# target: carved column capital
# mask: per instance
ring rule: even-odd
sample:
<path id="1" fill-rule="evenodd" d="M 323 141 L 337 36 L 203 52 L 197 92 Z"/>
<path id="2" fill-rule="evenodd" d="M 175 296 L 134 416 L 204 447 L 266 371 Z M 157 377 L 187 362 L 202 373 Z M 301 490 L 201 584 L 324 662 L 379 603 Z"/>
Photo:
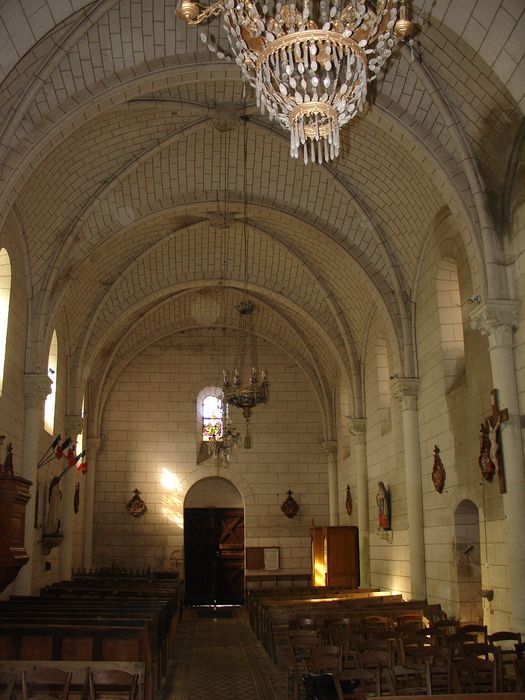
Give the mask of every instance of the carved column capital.
<path id="1" fill-rule="evenodd" d="M 366 440 L 366 419 L 362 418 L 355 418 L 349 417 L 348 427 L 350 433 L 353 437 L 353 442 L 356 444 L 363 444 Z"/>
<path id="2" fill-rule="evenodd" d="M 336 455 L 337 451 L 337 441 L 333 440 L 323 440 L 321 444 L 322 444 L 323 449 L 328 456 L 332 455 Z"/>
<path id="3" fill-rule="evenodd" d="M 516 327 L 518 322 L 518 307 L 516 302 L 511 300 L 490 300 L 485 303 L 477 307 L 470 315 L 471 327 L 485 335 L 489 336 L 489 342 L 491 346 L 512 346 L 513 338 L 513 331 Z"/>
<path id="4" fill-rule="evenodd" d="M 51 392 L 52 381 L 47 374 L 38 373 L 40 374 L 24 374 L 24 400 L 26 408 L 41 408 L 46 398 Z"/>
<path id="5" fill-rule="evenodd" d="M 76 438 L 77 435 L 82 432 L 83 428 L 84 421 L 82 416 L 78 415 L 66 415 L 64 423 L 64 429 L 67 437 Z"/>
<path id="6" fill-rule="evenodd" d="M 392 396 L 401 402 L 402 406 L 402 410 L 415 410 L 417 407 L 417 402 L 419 379 L 414 377 L 394 377 L 391 381 L 391 388 Z"/>

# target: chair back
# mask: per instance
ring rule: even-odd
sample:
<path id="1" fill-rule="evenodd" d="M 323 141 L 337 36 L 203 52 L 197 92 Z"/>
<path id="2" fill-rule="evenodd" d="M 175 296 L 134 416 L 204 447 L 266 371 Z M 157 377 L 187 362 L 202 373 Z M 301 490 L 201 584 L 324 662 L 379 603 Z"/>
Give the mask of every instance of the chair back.
<path id="1" fill-rule="evenodd" d="M 138 674 L 134 674 L 119 670 L 113 669 L 108 670 L 96 671 L 89 670 L 88 674 L 89 696 L 89 700 L 101 700 L 107 697 L 112 700 L 118 698 L 124 700 L 136 700 L 138 693 L 138 682 L 139 678 Z"/>
<path id="2" fill-rule="evenodd" d="M 0 671 L 0 700 L 14 700 L 14 690 L 15 686 L 16 678 L 15 674 L 3 671 Z"/>
<path id="3" fill-rule="evenodd" d="M 69 697 L 72 673 L 58 668 L 46 668 L 39 668 L 33 671 L 22 671 L 21 681 L 22 689 L 22 696 L 23 700 L 53 697 L 62 700 L 68 700 Z"/>
<path id="4" fill-rule="evenodd" d="M 518 657 L 514 660 L 515 674 L 517 682 L 518 690 L 525 692 L 525 657 Z"/>
<path id="5" fill-rule="evenodd" d="M 294 618 L 289 620 L 289 630 L 308 630 L 312 629 L 316 630 L 318 628 L 317 621 L 313 618 L 306 618 Z"/>
<path id="6" fill-rule="evenodd" d="M 481 643 L 487 643 L 487 626 L 479 624 L 466 624 L 460 626 L 458 632 L 462 633 L 473 634 L 477 635 L 477 641 Z"/>
<path id="7" fill-rule="evenodd" d="M 323 673 L 329 673 L 340 672 L 342 669 L 342 654 L 341 647 L 336 645 L 319 645 L 312 648 L 309 664 L 311 672 L 316 674 Z"/>
<path id="8" fill-rule="evenodd" d="M 494 693 L 498 691 L 497 674 L 497 665 L 495 661 L 489 661 L 483 658 L 475 657 L 466 657 L 453 660 L 453 674 L 454 690 L 461 693 Z"/>

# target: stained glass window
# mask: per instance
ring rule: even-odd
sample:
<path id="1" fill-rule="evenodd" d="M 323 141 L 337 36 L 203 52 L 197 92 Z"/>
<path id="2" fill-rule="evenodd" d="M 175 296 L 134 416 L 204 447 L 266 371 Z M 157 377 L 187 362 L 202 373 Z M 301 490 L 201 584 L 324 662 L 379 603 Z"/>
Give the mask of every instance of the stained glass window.
<path id="1" fill-rule="evenodd" d="M 221 438 L 223 434 L 222 405 L 221 399 L 215 396 L 209 395 L 204 398 L 202 408 L 202 435 L 203 441 L 208 441 L 212 439 L 217 439 Z"/>

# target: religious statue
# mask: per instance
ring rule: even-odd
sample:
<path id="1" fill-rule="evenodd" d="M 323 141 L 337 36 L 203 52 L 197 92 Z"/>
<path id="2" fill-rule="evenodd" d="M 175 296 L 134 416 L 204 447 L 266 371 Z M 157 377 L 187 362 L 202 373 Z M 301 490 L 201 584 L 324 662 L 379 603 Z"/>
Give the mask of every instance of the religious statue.
<path id="1" fill-rule="evenodd" d="M 350 488 L 351 487 L 347 484 L 345 507 L 348 515 L 351 516 L 353 509 L 353 503 Z"/>
<path id="2" fill-rule="evenodd" d="M 441 459 L 439 455 L 440 451 L 439 447 L 435 444 L 433 455 L 434 453 L 434 461 L 432 473 L 432 480 L 435 488 L 438 493 L 442 493 L 445 485 L 446 476 L 446 472 L 443 464 Z"/>
<path id="3" fill-rule="evenodd" d="M 45 523 L 44 526 L 44 535 L 48 535 L 48 536 L 60 534 L 61 525 L 62 493 L 60 489 L 60 477 L 54 476 L 49 485 L 48 494 L 48 505 Z"/>
<path id="4" fill-rule="evenodd" d="M 478 459 L 478 463 L 483 477 L 487 482 L 492 482 L 496 470 L 496 466 L 491 458 L 491 454 L 493 451 L 489 434 L 489 432 L 485 424 L 481 423 L 479 432 L 480 448 L 480 454 Z"/>
<path id="5" fill-rule="evenodd" d="M 389 492 L 382 481 L 378 481 L 378 490 L 376 494 L 376 502 L 378 506 L 379 530 L 391 530 L 390 498 Z"/>

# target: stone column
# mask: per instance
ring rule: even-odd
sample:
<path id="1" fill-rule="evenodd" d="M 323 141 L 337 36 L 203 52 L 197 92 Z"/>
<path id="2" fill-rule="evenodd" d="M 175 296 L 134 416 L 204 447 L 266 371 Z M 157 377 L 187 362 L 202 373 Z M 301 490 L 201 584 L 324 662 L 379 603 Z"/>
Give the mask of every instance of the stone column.
<path id="1" fill-rule="evenodd" d="M 60 576 L 62 580 L 70 580 L 72 575 L 72 564 L 75 526 L 74 503 L 74 495 L 76 482 L 78 473 L 75 465 L 69 472 L 65 474 L 61 481 L 63 494 L 62 503 L 61 529 L 64 537 L 60 547 Z M 75 443 L 78 435 L 82 430 L 83 421 L 81 416 L 77 415 L 69 415 L 65 417 L 64 427 L 65 435 L 71 438 L 73 444 Z"/>
<path id="2" fill-rule="evenodd" d="M 96 460 L 98 451 L 101 445 L 101 441 L 100 437 L 88 437 L 85 445 L 88 469 L 86 476 L 86 489 L 84 505 L 84 527 L 83 550 L 83 567 L 89 570 L 93 568 L 93 546 L 94 512 L 95 488 L 96 466 Z"/>
<path id="3" fill-rule="evenodd" d="M 414 378 L 395 378 L 392 382 L 392 394 L 401 404 L 405 467 L 406 492 L 408 523 L 408 533 L 410 564 L 411 595 L 412 599 L 422 600 L 426 598 L 426 581 L 424 535 L 423 503 L 420 450 L 417 405 L 418 379 Z"/>
<path id="4" fill-rule="evenodd" d="M 518 320 L 517 303 L 505 300 L 492 300 L 479 306 L 470 316 L 472 327 L 488 337 L 493 386 L 498 392 L 499 409 L 508 408 L 509 420 L 500 424 L 501 451 L 503 456 L 506 481 L 506 493 L 502 496 L 506 525 L 506 537 L 509 566 L 508 578 L 510 589 L 511 615 L 511 627 L 517 631 L 523 632 L 525 628 L 525 596 L 523 592 L 523 583 L 525 579 L 525 547 L 523 539 L 525 531 L 525 477 L 523 448 L 522 444 L 516 375 L 513 344 L 513 330 Z M 488 407 L 487 415 L 491 412 Z"/>
<path id="5" fill-rule="evenodd" d="M 32 482 L 31 493 L 32 497 L 26 509 L 24 542 L 27 553 L 31 556 L 28 563 L 20 570 L 15 582 L 15 591 L 17 595 L 31 595 L 35 541 L 34 514 L 37 479 L 37 465 L 40 458 L 40 436 L 43 428 L 44 410 L 45 399 L 51 391 L 51 381 L 47 374 L 24 374 L 24 426 L 21 475 Z"/>
<path id="6" fill-rule="evenodd" d="M 366 419 L 350 419 L 349 427 L 352 437 L 351 448 L 354 452 L 357 474 L 358 525 L 359 533 L 360 577 L 360 587 L 370 587 L 370 574 L 369 509 L 368 479 L 366 445 Z"/>
<path id="7" fill-rule="evenodd" d="M 330 525 L 339 525 L 338 500 L 338 486 L 337 463 L 337 442 L 333 440 L 325 440 L 321 443 L 327 455 L 328 471 L 329 503 L 329 517 Z"/>

